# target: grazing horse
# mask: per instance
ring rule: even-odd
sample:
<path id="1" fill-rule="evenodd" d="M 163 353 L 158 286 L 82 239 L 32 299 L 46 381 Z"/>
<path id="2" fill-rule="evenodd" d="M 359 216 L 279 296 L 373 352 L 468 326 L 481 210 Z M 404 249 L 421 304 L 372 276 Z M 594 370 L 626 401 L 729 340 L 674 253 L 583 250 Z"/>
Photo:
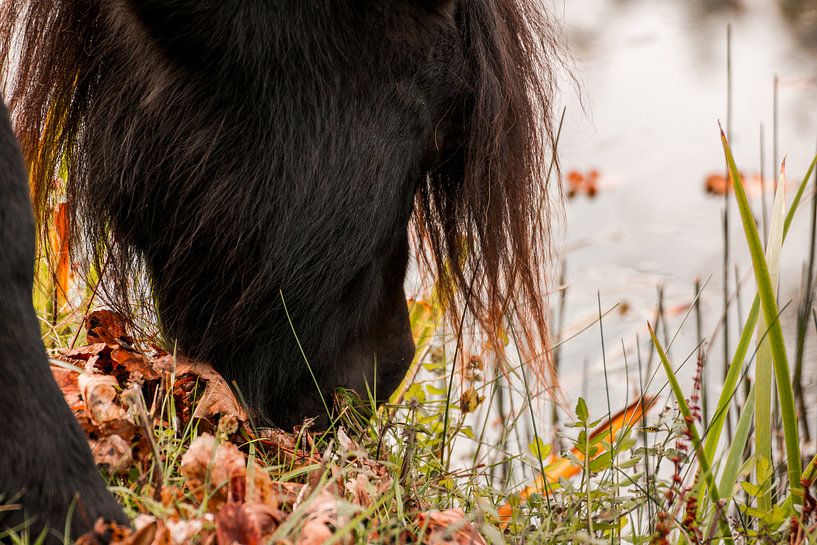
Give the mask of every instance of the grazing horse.
<path id="1" fill-rule="evenodd" d="M 548 213 L 544 169 L 552 155 L 554 74 L 559 51 L 549 18 L 533 0 L 17 0 L 0 6 L 0 58 L 15 65 L 5 86 L 19 142 L 30 171 L 33 206 L 42 234 L 46 232 L 55 194 L 67 199 L 73 244 L 105 276 L 100 285 L 109 304 L 125 309 L 141 286 L 148 285 L 166 344 L 180 353 L 209 362 L 240 391 L 260 420 L 287 427 L 327 413 L 326 401 L 339 386 L 386 400 L 405 374 L 414 352 L 403 287 L 413 241 L 416 258 L 438 278 L 438 291 L 454 323 L 477 325 L 489 342 L 499 345 L 505 321 L 512 319 L 530 353 L 547 349 L 543 268 L 547 252 Z M 89 514 L 116 518 L 96 491 L 83 501 Z M 44 414 L 9 408 L 20 424 L 36 429 Z M 57 392 L 47 380 L 39 395 L 60 406 Z M 21 455 L 35 465 L 38 459 L 33 452 Z M 0 246 L 3 264 L 8 260 L 7 247 Z M 23 204 L 4 213 L 23 214 Z M 2 389 L 22 392 L 16 382 Z"/>

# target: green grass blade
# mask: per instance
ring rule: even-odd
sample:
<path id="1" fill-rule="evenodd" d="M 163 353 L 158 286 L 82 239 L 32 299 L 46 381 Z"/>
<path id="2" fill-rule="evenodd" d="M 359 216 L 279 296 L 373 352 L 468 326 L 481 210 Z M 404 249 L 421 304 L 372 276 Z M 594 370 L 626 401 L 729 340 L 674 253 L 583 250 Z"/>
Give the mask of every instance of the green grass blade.
<path id="1" fill-rule="evenodd" d="M 768 324 L 764 316 L 760 316 L 758 323 L 756 335 L 758 347 L 755 371 L 756 402 L 755 419 L 755 451 L 757 456 L 768 461 L 768 464 L 757 464 L 757 483 L 772 482 L 772 406 L 773 398 L 772 393 L 774 358 L 767 334 Z M 772 217 L 766 249 L 765 259 L 768 267 L 771 284 L 776 289 L 779 279 L 780 257 L 783 241 L 783 232 L 785 209 L 784 199 L 785 177 L 781 171 L 773 206 Z M 761 509 L 768 510 L 772 508 L 772 492 L 770 487 L 764 487 L 762 493 L 758 499 L 758 505 Z"/>
<path id="2" fill-rule="evenodd" d="M 778 388 L 778 395 L 783 423 L 789 481 L 789 486 L 793 496 L 802 498 L 802 488 L 800 483 L 801 465 L 799 447 L 799 435 L 787 355 L 781 326 L 778 316 L 778 309 L 775 294 L 759 235 L 743 184 L 726 137 L 721 130 L 722 142 L 746 238 L 753 264 L 763 318 L 769 326 L 768 340 L 774 361 L 774 370 Z"/>
<path id="3" fill-rule="evenodd" d="M 722 433 L 729 405 L 732 400 L 742 369 L 743 364 L 749 349 L 760 312 L 760 301 L 758 296 L 756 295 L 745 323 L 737 346 L 726 377 L 723 384 L 716 409 L 708 426 L 704 450 L 710 460 L 714 459 L 719 441 Z M 783 234 L 784 242 L 805 189 L 817 164 L 817 155 L 815 155 L 805 175 L 800 183 L 785 219 Z"/>
<path id="4" fill-rule="evenodd" d="M 730 502 L 737 483 L 738 474 L 741 466 L 745 449 L 751 431 L 751 427 L 755 406 L 754 384 L 749 393 L 739 419 L 736 431 L 725 461 L 723 467 L 719 485 L 719 494 L 726 505 Z"/>
<path id="5" fill-rule="evenodd" d="M 772 455 L 772 382 L 774 359 L 768 339 L 764 339 L 759 342 L 755 367 L 755 390 L 756 407 L 754 416 L 755 424 L 755 452 L 757 457 L 767 460 L 769 464 L 757 464 L 757 483 L 766 483 L 771 481 Z M 763 492 L 758 498 L 758 508 L 768 511 L 772 506 L 771 488 L 765 487 Z M 765 319 L 761 317 L 758 326 L 758 337 L 762 336 L 762 332 L 765 325 Z"/>
<path id="6" fill-rule="evenodd" d="M 756 296 L 747 318 L 727 374 L 723 384 L 716 409 L 707 429 L 704 451 L 709 459 L 714 459 L 718 445 L 724 426 L 726 417 L 740 378 L 744 362 L 753 337 L 755 325 L 758 319 L 760 311 L 759 299 Z"/>

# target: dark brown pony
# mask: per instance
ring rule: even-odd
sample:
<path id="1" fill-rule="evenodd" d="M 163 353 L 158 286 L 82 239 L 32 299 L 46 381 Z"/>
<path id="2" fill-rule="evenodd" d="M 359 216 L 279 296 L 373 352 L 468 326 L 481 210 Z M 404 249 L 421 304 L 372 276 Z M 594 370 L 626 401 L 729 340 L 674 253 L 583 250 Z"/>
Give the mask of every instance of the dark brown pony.
<path id="1" fill-rule="evenodd" d="M 5 3 L 0 12 L 1 58 L 17 63 L 6 89 L 18 136 L 30 173 L 34 210 L 44 233 L 53 196 L 64 191 L 71 211 L 73 242 L 105 274 L 108 302 L 124 308 L 146 277 L 167 345 L 188 356 L 212 362 L 265 421 L 285 427 L 327 412 L 333 389 L 343 386 L 383 401 L 399 383 L 414 353 L 403 290 L 413 228 L 421 247 L 414 253 L 439 279 L 440 292 L 455 323 L 475 323 L 496 345 L 507 320 L 513 320 L 529 353 L 545 354 L 547 342 L 543 265 L 547 255 L 547 192 L 543 172 L 552 155 L 555 43 L 550 22 L 534 0 L 19 0 Z M 56 174 L 64 173 L 64 184 L 54 184 Z"/>

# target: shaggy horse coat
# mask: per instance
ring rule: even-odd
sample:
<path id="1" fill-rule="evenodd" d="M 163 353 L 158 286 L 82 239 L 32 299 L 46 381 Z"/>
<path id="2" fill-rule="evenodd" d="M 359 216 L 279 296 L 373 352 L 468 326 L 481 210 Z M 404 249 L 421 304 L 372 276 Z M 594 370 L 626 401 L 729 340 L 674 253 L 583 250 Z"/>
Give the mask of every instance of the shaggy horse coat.
<path id="1" fill-rule="evenodd" d="M 283 427 L 326 413 L 334 388 L 347 387 L 384 401 L 402 378 L 414 352 L 403 289 L 412 238 L 419 243 L 418 258 L 437 276 L 440 294 L 456 324 L 472 322 L 497 344 L 506 319 L 511 318 L 531 351 L 547 349 L 542 274 L 547 245 L 547 214 L 543 170 L 551 155 L 554 42 L 548 20 L 532 0 L 19 0 L 1 7 L 2 58 L 17 64 L 7 88 L 18 137 L 29 167 L 35 212 L 44 233 L 55 194 L 65 193 L 71 214 L 74 249 L 84 245 L 88 258 L 105 276 L 108 302 L 123 308 L 146 277 L 167 345 L 185 355 L 211 362 L 239 390 L 261 419 Z M 35 410 L 8 409 L 22 424 L 33 428 L 44 416 Z M 84 498 L 89 516 L 112 514 L 98 495 Z M 58 406 L 58 394 L 49 382 L 42 395 Z M 0 493 L 14 492 L 4 480 Z M 4 385 L 19 394 L 22 386 Z"/>

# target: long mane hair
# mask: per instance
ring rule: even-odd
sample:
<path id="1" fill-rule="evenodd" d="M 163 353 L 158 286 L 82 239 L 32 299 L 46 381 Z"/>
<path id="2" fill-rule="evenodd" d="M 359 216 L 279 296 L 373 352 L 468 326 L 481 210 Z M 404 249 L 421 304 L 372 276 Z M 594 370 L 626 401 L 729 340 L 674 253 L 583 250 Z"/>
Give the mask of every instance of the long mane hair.
<path id="1" fill-rule="evenodd" d="M 551 202 L 547 176 L 559 171 L 553 101 L 556 95 L 556 69 L 562 65 L 562 53 L 554 26 L 535 0 L 464 1 L 461 26 L 469 64 L 471 86 L 463 121 L 466 138 L 455 159 L 430 174 L 427 184 L 420 189 L 415 210 L 418 239 L 426 243 L 419 256 L 433 255 L 429 270 L 435 271 L 452 322 L 469 323 L 461 318 L 472 316 L 495 350 L 501 350 L 509 325 L 518 329 L 514 335 L 529 357 L 541 364 L 549 363 L 547 278 L 549 272 Z M 534 370 L 541 371 L 550 366 L 537 365 Z"/>

